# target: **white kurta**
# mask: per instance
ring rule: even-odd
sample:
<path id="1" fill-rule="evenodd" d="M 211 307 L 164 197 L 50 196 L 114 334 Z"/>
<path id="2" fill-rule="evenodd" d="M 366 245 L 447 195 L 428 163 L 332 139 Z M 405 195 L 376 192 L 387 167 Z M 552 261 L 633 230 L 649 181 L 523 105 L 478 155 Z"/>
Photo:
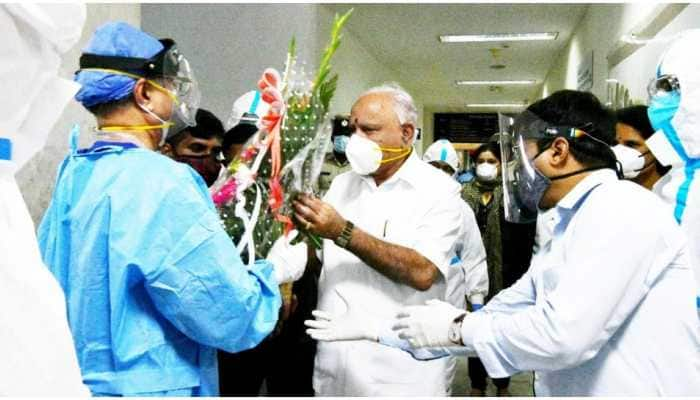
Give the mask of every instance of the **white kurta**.
<path id="1" fill-rule="evenodd" d="M 361 176 L 352 171 L 336 176 L 324 199 L 329 203 L 345 218 L 367 233 L 385 241 L 414 249 L 437 266 L 442 275 L 428 291 L 420 291 L 401 283 L 394 282 L 367 265 L 353 254 L 326 240 L 323 247 L 323 267 L 319 283 L 319 309 L 338 315 L 346 312 L 346 306 L 338 294 L 345 298 L 353 309 L 366 315 L 385 331 L 390 331 L 390 322 L 402 306 L 422 304 L 429 299 L 444 299 L 446 291 L 445 276 L 461 231 L 462 209 L 459 185 L 441 171 L 419 160 L 413 153 L 400 169 L 378 188 L 371 178 Z M 446 359 L 418 361 L 402 350 L 367 341 L 350 341 L 346 342 L 319 342 L 314 371 L 314 388 L 318 396 L 396 396 L 413 395 L 440 396 L 446 394 Z"/>
<path id="2" fill-rule="evenodd" d="M 463 322 L 462 335 L 468 350 L 476 350 L 490 376 L 505 377 L 520 371 L 536 370 L 535 393 L 542 396 L 697 395 L 700 391 L 700 324 L 695 311 L 695 281 L 685 237 L 661 200 L 650 192 L 631 182 L 617 180 L 613 171 L 603 170 L 592 173 L 582 181 L 557 204 L 553 237 L 535 256 L 528 272 L 514 285 L 493 298 L 482 311 L 468 315 Z"/>

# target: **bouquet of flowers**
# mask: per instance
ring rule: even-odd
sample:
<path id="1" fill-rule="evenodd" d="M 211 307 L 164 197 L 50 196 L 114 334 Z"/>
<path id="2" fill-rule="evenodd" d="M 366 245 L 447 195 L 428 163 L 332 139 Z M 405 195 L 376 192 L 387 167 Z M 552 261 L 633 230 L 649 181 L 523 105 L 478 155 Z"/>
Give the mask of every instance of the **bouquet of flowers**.
<path id="1" fill-rule="evenodd" d="M 340 43 L 340 32 L 353 10 L 341 16 L 335 15 L 330 42 L 325 50 L 313 81 L 308 80 L 305 70 L 297 66 L 295 39 L 291 39 L 283 74 L 272 68 L 265 69 L 258 84 L 263 101 L 269 104 L 269 111 L 258 124 L 259 129 L 244 146 L 240 155 L 232 161 L 225 172 L 211 188 L 212 197 L 221 215 L 224 226 L 242 254 L 247 256 L 249 266 L 258 258 L 264 258 L 277 238 L 293 229 L 291 201 L 300 193 L 314 193 L 326 151 L 329 146 L 332 128 L 328 115 L 329 106 L 337 85 L 338 74 L 331 75 L 331 60 Z M 320 248 L 321 242 L 317 236 L 298 228 L 302 237 L 312 246 Z"/>

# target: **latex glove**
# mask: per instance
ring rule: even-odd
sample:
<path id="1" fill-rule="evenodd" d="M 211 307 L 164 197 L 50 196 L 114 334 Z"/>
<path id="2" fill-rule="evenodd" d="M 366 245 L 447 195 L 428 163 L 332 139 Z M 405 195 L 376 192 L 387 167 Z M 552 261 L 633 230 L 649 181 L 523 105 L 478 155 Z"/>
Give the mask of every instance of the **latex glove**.
<path id="1" fill-rule="evenodd" d="M 398 333 L 399 338 L 407 340 L 414 348 L 431 347 L 443 347 L 456 346 L 449 339 L 449 329 L 454 320 L 461 316 L 467 314 L 465 310 L 457 308 L 448 303 L 434 299 L 426 301 L 426 305 L 420 306 L 412 306 L 404 307 L 396 316 L 397 319 L 391 328 Z"/>
<path id="2" fill-rule="evenodd" d="M 309 328 L 306 332 L 315 340 L 322 341 L 337 341 L 362 340 L 379 341 L 379 331 L 378 324 L 374 321 L 365 313 L 358 313 L 351 309 L 346 299 L 336 290 L 336 293 L 345 304 L 347 311 L 340 315 L 336 315 L 320 310 L 313 310 L 312 315 L 316 318 L 313 320 L 307 320 L 303 323 Z"/>
<path id="3" fill-rule="evenodd" d="M 307 260 L 307 244 L 303 242 L 291 246 L 290 242 L 298 235 L 298 231 L 294 230 L 286 237 L 283 235 L 276 240 L 269 253 L 267 259 L 273 265 L 275 278 L 279 284 L 296 281 L 303 275 Z"/>

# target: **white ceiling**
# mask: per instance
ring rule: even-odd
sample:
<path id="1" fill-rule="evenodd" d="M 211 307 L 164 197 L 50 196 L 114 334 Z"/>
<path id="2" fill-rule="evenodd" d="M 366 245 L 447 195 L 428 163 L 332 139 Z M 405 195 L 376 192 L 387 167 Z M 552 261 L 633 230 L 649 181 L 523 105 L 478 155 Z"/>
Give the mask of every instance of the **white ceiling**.
<path id="1" fill-rule="evenodd" d="M 492 103 L 533 101 L 555 58 L 567 42 L 586 9 L 587 5 L 571 4 L 389 4 L 334 4 L 324 6 L 340 14 L 352 6 L 355 10 L 346 27 L 373 55 L 395 73 L 400 81 L 431 111 L 466 111 L 465 103 L 485 102 Z M 559 31 L 558 39 L 551 41 L 495 43 L 440 43 L 437 36 L 445 34 L 519 33 Z M 532 86 L 505 86 L 495 92 L 486 87 L 456 87 L 454 80 L 472 80 L 503 80 L 536 79 L 539 84 Z M 488 67 L 495 63 L 507 65 L 505 69 L 495 70 Z M 500 48 L 497 63 L 489 48 Z"/>

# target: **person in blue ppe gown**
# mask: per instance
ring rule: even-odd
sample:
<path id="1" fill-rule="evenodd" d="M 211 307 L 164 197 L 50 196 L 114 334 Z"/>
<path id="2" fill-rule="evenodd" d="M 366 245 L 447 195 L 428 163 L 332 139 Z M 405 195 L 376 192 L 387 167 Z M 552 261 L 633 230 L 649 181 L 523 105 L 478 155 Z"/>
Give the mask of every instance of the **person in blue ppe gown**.
<path id="1" fill-rule="evenodd" d="M 44 261 L 66 292 L 67 311 L 84 382 L 94 395 L 185 396 L 218 395 L 216 347 L 233 353 L 256 346 L 274 329 L 281 303 L 278 285 L 299 278 L 305 266 L 287 262 L 307 253 L 304 245 L 292 246 L 284 236 L 274 244 L 268 258 L 246 267 L 222 226 L 203 180 L 190 166 L 178 163 L 154 151 L 175 125 L 191 123 L 198 104 L 196 81 L 188 64 L 171 39 L 158 40 L 126 23 L 114 22 L 98 28 L 81 57 L 81 68 L 74 79 L 83 86 L 75 98 L 97 117 L 97 141 L 87 149 L 77 149 L 74 129 L 72 150 L 60 166 L 52 200 L 39 229 L 40 248 Z"/>

